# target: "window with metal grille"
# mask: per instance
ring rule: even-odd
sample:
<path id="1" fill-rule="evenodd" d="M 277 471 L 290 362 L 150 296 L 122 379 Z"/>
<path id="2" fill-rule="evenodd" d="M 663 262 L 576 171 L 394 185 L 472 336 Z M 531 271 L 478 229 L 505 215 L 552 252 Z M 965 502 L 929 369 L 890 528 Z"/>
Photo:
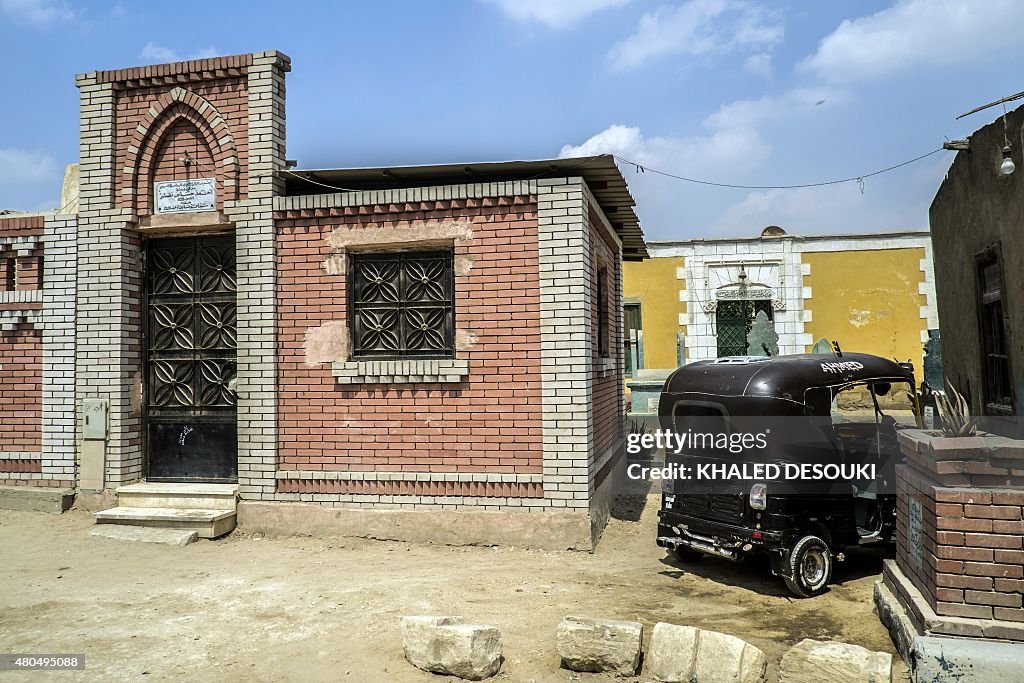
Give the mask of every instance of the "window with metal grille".
<path id="1" fill-rule="evenodd" d="M 453 255 L 451 250 L 421 251 L 350 254 L 349 307 L 351 314 L 352 358 L 361 359 L 448 358 L 454 357 L 454 302 Z"/>
<path id="2" fill-rule="evenodd" d="M 978 256 L 977 269 L 979 298 L 978 311 L 981 342 L 985 415 L 1015 415 L 1015 405 L 1004 315 L 1003 284 L 1000 253 L 997 245 Z"/>
<path id="3" fill-rule="evenodd" d="M 716 313 L 717 345 L 717 357 L 748 355 L 747 335 L 750 331 L 752 323 L 758 312 L 764 311 L 771 322 L 773 318 L 773 309 L 770 300 L 722 300 L 717 302 Z"/>
<path id="4" fill-rule="evenodd" d="M 643 368 L 643 359 L 641 343 L 642 334 L 638 334 L 642 331 L 641 303 L 628 303 L 623 305 L 624 333 L 624 338 L 626 346 L 625 361 L 625 372 L 629 375 L 632 371 L 634 353 L 636 356 L 636 365 L 637 369 Z"/>
<path id="5" fill-rule="evenodd" d="M 599 268 L 597 275 L 597 320 L 598 342 L 598 352 L 601 357 L 605 358 L 609 356 L 609 348 L 610 344 L 609 333 L 608 304 L 607 277 L 607 268 Z"/>

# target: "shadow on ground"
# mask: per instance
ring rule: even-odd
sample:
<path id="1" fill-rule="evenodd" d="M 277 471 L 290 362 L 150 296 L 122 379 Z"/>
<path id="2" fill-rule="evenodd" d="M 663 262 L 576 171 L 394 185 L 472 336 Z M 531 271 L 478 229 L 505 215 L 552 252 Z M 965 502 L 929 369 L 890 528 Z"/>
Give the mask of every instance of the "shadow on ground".
<path id="1" fill-rule="evenodd" d="M 679 578 L 687 574 L 701 577 L 722 584 L 752 591 L 766 596 L 791 597 L 781 578 L 772 576 L 768 555 L 751 555 L 738 562 L 706 555 L 697 561 L 682 562 L 668 552 L 660 561 L 664 568 L 659 573 L 672 578 Z M 847 552 L 845 561 L 835 563 L 830 589 L 868 577 L 880 575 L 882 569 L 882 560 L 891 556 L 891 552 L 862 549 Z"/>

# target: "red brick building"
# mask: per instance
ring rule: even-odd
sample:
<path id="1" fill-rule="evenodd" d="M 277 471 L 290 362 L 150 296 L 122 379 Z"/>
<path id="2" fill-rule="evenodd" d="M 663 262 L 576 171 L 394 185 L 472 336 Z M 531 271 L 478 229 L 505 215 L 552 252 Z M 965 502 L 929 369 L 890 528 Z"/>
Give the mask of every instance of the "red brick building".
<path id="1" fill-rule="evenodd" d="M 194 498 L 214 484 L 237 487 L 239 523 L 255 530 L 336 533 L 439 541 L 591 548 L 602 529 L 624 468 L 620 261 L 647 255 L 631 197 L 611 157 L 393 168 L 306 170 L 286 169 L 284 83 L 291 61 L 279 52 L 266 52 L 80 75 L 81 141 L 79 211 L 0 219 L 0 327 L 0 484 L 74 488 L 83 504 L 120 503 L 108 521 L 137 521 L 125 510 L 157 490 L 130 486 L 141 481 Z"/>

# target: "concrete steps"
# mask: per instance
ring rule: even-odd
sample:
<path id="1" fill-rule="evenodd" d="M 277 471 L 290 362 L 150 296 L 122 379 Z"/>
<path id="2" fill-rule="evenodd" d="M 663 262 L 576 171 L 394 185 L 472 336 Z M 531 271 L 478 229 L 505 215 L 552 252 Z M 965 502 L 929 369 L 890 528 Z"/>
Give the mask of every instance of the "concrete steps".
<path id="1" fill-rule="evenodd" d="M 234 529 L 236 522 L 237 484 L 202 484 L 142 482 L 117 488 L 118 507 L 94 513 L 96 523 L 102 525 L 124 525 L 160 529 L 170 529 L 195 532 L 199 538 L 214 538 L 224 535 Z"/>
<path id="2" fill-rule="evenodd" d="M 238 485 L 234 484 L 200 484 L 178 483 L 141 482 L 120 487 L 116 489 L 118 506 L 135 507 L 193 509 L 228 510 L 235 510 Z"/>

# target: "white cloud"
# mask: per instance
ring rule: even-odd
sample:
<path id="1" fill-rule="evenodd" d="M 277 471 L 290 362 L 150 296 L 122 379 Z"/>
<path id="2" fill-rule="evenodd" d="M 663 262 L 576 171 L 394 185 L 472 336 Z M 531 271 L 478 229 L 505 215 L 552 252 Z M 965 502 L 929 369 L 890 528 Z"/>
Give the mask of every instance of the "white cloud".
<path id="1" fill-rule="evenodd" d="M 560 152 L 560 158 L 608 153 L 651 168 L 691 177 L 735 179 L 738 173 L 763 162 L 770 154 L 771 148 L 753 129 L 741 127 L 719 130 L 703 136 L 681 137 L 660 136 L 646 137 L 638 127 L 613 125 L 577 145 L 565 145 Z M 634 167 L 620 162 L 620 167 L 637 202 L 637 212 L 648 234 L 664 238 L 678 235 L 679 224 L 686 220 L 687 204 L 681 193 L 696 186 L 649 172 L 640 172 Z"/>
<path id="2" fill-rule="evenodd" d="M 706 136 L 681 137 L 645 137 L 639 128 L 616 124 L 600 132 L 578 145 L 564 145 L 559 154 L 559 158 L 585 156 L 608 153 L 614 154 L 630 161 L 661 170 L 671 170 L 684 175 L 688 173 L 702 175 L 708 170 L 728 168 L 741 161 L 764 160 L 770 152 L 770 147 L 752 128 L 740 127 L 718 130 Z"/>
<path id="3" fill-rule="evenodd" d="M 768 120 L 777 120 L 791 117 L 812 111 L 819 107 L 844 101 L 850 96 L 842 90 L 834 88 L 816 87 L 814 88 L 795 88 L 776 96 L 768 96 L 753 100 L 739 100 L 721 106 L 718 111 L 705 118 L 705 125 L 714 128 L 724 128 L 742 126 L 752 127 Z"/>
<path id="4" fill-rule="evenodd" d="M 67 3 L 56 0 L 0 0 L 0 11 L 9 15 L 18 21 L 39 26 L 45 25 L 57 21 L 67 21 L 75 18 L 75 13 Z"/>
<path id="5" fill-rule="evenodd" d="M 12 148 L 0 148 L 0 184 L 23 184 L 56 181 L 58 174 L 58 167 L 52 156 L 46 153 L 23 150 Z"/>
<path id="6" fill-rule="evenodd" d="M 901 0 L 892 7 L 868 16 L 842 22 L 837 29 L 822 40 L 815 53 L 803 60 L 798 68 L 833 81 L 850 81 L 880 77 L 899 70 L 907 70 L 926 65 L 945 66 L 998 58 L 1000 45 L 1019 42 L 1020 28 L 1024 21 L 1024 4 L 1017 0 L 990 0 L 980 3 L 969 0 Z"/>
<path id="7" fill-rule="evenodd" d="M 763 50 L 779 42 L 784 34 L 783 26 L 775 14 L 743 0 L 691 0 L 677 7 L 663 7 L 643 15 L 634 33 L 611 48 L 608 58 L 613 68 L 619 70 L 637 67 L 651 59 L 672 54 L 680 54 L 696 56 L 744 50 Z"/>
<path id="8" fill-rule="evenodd" d="M 208 58 L 218 56 L 218 51 L 212 47 L 202 48 L 191 54 L 186 56 L 181 55 L 173 49 L 158 45 L 152 42 L 148 42 L 139 55 L 139 59 L 150 60 L 156 63 L 163 63 Z"/>
<path id="9" fill-rule="evenodd" d="M 603 9 L 626 5 L 631 0 L 482 0 L 488 4 L 497 6 L 504 14 L 517 21 L 539 23 L 553 29 L 563 29 Z"/>
<path id="10" fill-rule="evenodd" d="M 762 52 L 751 55 L 744 61 L 743 67 L 745 71 L 753 75 L 766 79 L 770 79 L 773 74 L 771 54 Z"/>

